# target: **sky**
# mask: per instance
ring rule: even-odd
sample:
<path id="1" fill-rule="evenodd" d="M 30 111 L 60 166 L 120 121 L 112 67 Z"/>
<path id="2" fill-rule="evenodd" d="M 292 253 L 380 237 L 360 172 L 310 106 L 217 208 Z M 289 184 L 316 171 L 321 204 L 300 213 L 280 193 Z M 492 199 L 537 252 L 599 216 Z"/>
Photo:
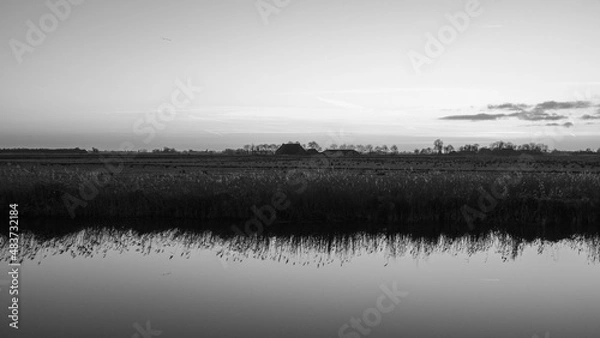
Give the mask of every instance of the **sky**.
<path id="1" fill-rule="evenodd" d="M 402 151 L 431 145 L 437 137 L 456 146 L 467 143 L 488 144 L 497 140 L 547 143 L 552 149 L 600 148 L 600 19 L 600 2 L 596 0 L 522 0 L 251 0 L 177 1 L 141 0 L 120 1 L 70 0 L 4 0 L 0 2 L 0 110 L 0 147 L 69 147 L 119 149 L 125 142 L 134 148 L 221 149 L 249 144 L 316 141 L 325 147 L 331 144 L 396 144 Z M 551 101 L 565 104 L 542 104 Z"/>

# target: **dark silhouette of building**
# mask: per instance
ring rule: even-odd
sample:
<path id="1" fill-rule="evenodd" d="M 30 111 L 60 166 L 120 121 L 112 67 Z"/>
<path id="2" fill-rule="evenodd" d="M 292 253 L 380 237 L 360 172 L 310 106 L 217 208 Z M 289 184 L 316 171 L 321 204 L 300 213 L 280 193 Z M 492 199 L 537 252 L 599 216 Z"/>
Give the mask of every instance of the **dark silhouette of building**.
<path id="1" fill-rule="evenodd" d="M 275 153 L 277 155 L 307 155 L 307 153 L 305 149 L 299 144 L 282 144 L 282 146 L 277 149 Z"/>

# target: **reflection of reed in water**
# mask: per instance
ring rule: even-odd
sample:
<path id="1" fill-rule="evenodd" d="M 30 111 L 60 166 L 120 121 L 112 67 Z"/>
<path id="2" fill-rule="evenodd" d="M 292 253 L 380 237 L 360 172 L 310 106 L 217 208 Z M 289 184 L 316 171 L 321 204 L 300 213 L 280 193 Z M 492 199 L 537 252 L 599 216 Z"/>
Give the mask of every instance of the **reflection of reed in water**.
<path id="1" fill-rule="evenodd" d="M 456 236 L 442 235 L 435 237 L 421 237 L 404 234 L 377 234 L 359 233 L 339 235 L 312 235 L 298 236 L 290 235 L 242 237 L 222 237 L 210 231 L 198 232 L 181 231 L 177 229 L 165 231 L 141 233 L 133 230 L 119 230 L 112 228 L 90 228 L 62 236 L 44 239 L 31 233 L 23 233 L 21 240 L 21 260 L 37 260 L 39 265 L 45 257 L 57 255 L 69 255 L 73 257 L 92 257 L 100 255 L 105 258 L 109 253 L 121 254 L 129 252 L 144 255 L 166 255 L 170 258 L 189 258 L 200 250 L 209 250 L 225 261 L 239 262 L 249 259 L 269 260 L 294 265 L 313 265 L 318 267 L 334 263 L 343 264 L 358 256 L 373 254 L 381 255 L 386 260 L 409 255 L 416 259 L 440 253 L 453 255 L 464 254 L 468 256 L 492 250 L 500 254 L 503 260 L 514 260 L 528 247 L 536 247 L 540 255 L 546 250 L 553 250 L 561 246 L 567 246 L 577 252 L 586 254 L 589 261 L 595 263 L 600 261 L 600 236 L 576 236 L 558 241 L 551 241 L 540 239 L 525 239 L 498 232 L 488 232 L 484 234 Z M 10 254 L 7 240 L 0 248 L 0 260 L 7 261 Z"/>

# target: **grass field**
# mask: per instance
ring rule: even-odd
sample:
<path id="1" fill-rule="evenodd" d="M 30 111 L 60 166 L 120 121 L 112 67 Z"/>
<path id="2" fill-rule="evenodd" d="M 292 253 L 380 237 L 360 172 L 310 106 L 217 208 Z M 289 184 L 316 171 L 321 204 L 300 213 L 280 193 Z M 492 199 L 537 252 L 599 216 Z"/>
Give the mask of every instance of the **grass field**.
<path id="1" fill-rule="evenodd" d="M 158 217 L 222 221 L 238 223 L 242 232 L 255 232 L 271 224 L 291 222 L 362 222 L 367 227 L 400 227 L 412 224 L 442 224 L 457 228 L 466 227 L 515 225 L 600 227 L 600 158 L 596 156 L 559 157 L 543 156 L 521 158 L 511 157 L 471 157 L 429 156 L 332 158 L 305 158 L 265 156 L 140 156 L 102 161 L 96 156 L 6 157 L 0 158 L 0 194 L 3 204 L 18 203 L 23 214 L 35 218 L 142 218 Z"/>

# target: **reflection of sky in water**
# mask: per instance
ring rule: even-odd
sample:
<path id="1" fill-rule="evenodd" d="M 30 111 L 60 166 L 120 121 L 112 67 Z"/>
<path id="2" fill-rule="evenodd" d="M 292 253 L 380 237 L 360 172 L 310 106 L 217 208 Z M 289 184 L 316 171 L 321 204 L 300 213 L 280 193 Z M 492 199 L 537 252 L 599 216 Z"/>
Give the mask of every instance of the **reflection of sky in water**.
<path id="1" fill-rule="evenodd" d="M 373 306 L 381 294 L 380 285 L 393 286 L 410 294 L 391 312 L 383 315 L 381 324 L 372 328 L 371 337 L 530 337 L 550 332 L 552 337 L 575 337 L 596 336 L 600 329 L 600 266 L 598 262 L 598 238 L 564 240 L 558 243 L 519 243 L 507 237 L 490 235 L 477 239 L 441 237 L 434 241 L 414 240 L 404 236 L 355 235 L 335 238 L 317 237 L 283 237 L 266 240 L 224 239 L 209 234 L 183 234 L 173 231 L 141 235 L 125 232 L 103 230 L 84 232 L 40 243 L 32 238 L 22 241 L 30 256 L 23 261 L 21 280 L 21 298 L 22 314 L 19 336 L 108 337 L 130 337 L 136 332 L 133 323 L 144 325 L 149 320 L 153 329 L 164 331 L 160 337 L 336 337 L 339 327 Z M 2 291 L 2 304 L 7 304 L 7 294 Z M 3 338 L 7 329 L 5 324 L 0 330 Z M 7 309 L 3 305 L 2 315 L 6 317 Z"/>

